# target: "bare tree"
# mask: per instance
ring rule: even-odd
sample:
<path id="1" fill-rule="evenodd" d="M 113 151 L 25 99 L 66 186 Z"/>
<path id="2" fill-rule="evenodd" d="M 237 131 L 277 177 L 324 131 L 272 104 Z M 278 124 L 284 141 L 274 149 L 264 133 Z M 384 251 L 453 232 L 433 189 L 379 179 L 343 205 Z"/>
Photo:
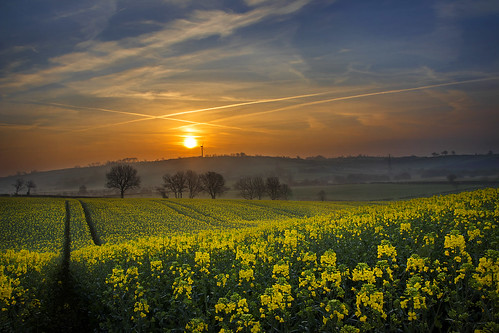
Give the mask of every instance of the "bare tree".
<path id="1" fill-rule="evenodd" d="M 262 177 L 253 177 L 252 181 L 252 185 L 254 189 L 255 193 L 255 197 L 261 200 L 263 196 L 264 196 L 266 192 L 266 188 L 265 183 Z"/>
<path id="2" fill-rule="evenodd" d="M 140 178 L 137 174 L 137 170 L 131 166 L 126 164 L 121 164 L 112 167 L 109 173 L 106 174 L 107 181 L 106 186 L 109 188 L 115 188 L 120 190 L 121 198 L 123 198 L 126 190 L 140 187 Z"/>
<path id="3" fill-rule="evenodd" d="M 31 189 L 33 189 L 37 187 L 37 185 L 35 184 L 33 180 L 28 180 L 26 183 L 27 191 L 26 195 L 29 196 L 31 192 Z"/>
<path id="4" fill-rule="evenodd" d="M 174 177 L 169 174 L 165 174 L 162 178 L 163 180 L 163 184 L 162 186 L 164 193 L 173 192 L 175 197 L 176 198 L 177 198 L 177 194 L 176 187 L 174 184 L 173 178 Z"/>
<path id="5" fill-rule="evenodd" d="M 281 185 L 278 177 L 268 177 L 266 181 L 266 187 L 267 193 L 269 196 L 271 200 L 275 200 L 279 198 L 280 194 L 280 185 Z"/>
<path id="6" fill-rule="evenodd" d="M 189 192 L 189 198 L 193 198 L 203 190 L 199 175 L 195 172 L 189 169 L 186 173 L 186 185 Z"/>
<path id="7" fill-rule="evenodd" d="M 281 184 L 279 188 L 279 198 L 286 200 L 288 200 L 291 195 L 292 195 L 292 191 L 290 187 L 286 184 Z"/>
<path id="8" fill-rule="evenodd" d="M 203 190 L 207 192 L 211 197 L 213 200 L 218 196 L 222 195 L 227 189 L 225 186 L 225 181 L 224 177 L 220 174 L 215 172 L 210 171 L 201 175 L 200 174 L 200 179 L 202 186 Z"/>
<path id="9" fill-rule="evenodd" d="M 239 190 L 241 195 L 244 199 L 248 199 L 250 200 L 256 197 L 256 195 L 254 189 L 252 185 L 252 178 L 250 177 L 243 177 L 238 180 L 235 185 L 235 189 Z"/>
<path id="10" fill-rule="evenodd" d="M 452 184 L 454 184 L 454 183 L 457 178 L 458 177 L 454 174 L 449 174 L 447 177 L 448 181 Z"/>
<path id="11" fill-rule="evenodd" d="M 243 177 L 235 184 L 235 188 L 240 191 L 241 196 L 246 199 L 252 199 L 256 198 L 261 199 L 264 195 L 266 191 L 265 183 L 261 177 Z"/>
<path id="12" fill-rule="evenodd" d="M 174 193 L 176 199 L 177 198 L 182 198 L 182 194 L 184 190 L 185 190 L 187 186 L 186 185 L 187 180 L 185 172 L 181 171 L 177 171 L 174 175 L 171 175 L 167 174 L 163 176 L 164 186 L 167 189 Z"/>
<path id="13" fill-rule="evenodd" d="M 279 178 L 277 177 L 268 177 L 266 181 L 266 189 L 267 193 L 271 199 L 272 200 L 280 199 L 284 199 L 287 200 L 292 193 L 291 188 L 286 184 L 281 184 Z"/>
<path id="14" fill-rule="evenodd" d="M 167 188 L 164 185 L 156 188 L 157 192 L 161 194 L 162 198 L 168 198 L 169 196 L 169 192 Z"/>
<path id="15" fill-rule="evenodd" d="M 318 192 L 318 194 L 320 201 L 325 201 L 326 199 L 326 192 L 323 190 L 322 190 Z"/>
<path id="16" fill-rule="evenodd" d="M 78 195 L 88 195 L 88 191 L 86 185 L 81 185 L 79 188 Z"/>
<path id="17" fill-rule="evenodd" d="M 25 185 L 25 183 L 23 179 L 22 178 L 18 178 L 14 184 L 11 185 L 14 186 L 15 190 L 15 193 L 13 193 L 17 196 L 19 193 L 19 191 L 23 189 Z"/>

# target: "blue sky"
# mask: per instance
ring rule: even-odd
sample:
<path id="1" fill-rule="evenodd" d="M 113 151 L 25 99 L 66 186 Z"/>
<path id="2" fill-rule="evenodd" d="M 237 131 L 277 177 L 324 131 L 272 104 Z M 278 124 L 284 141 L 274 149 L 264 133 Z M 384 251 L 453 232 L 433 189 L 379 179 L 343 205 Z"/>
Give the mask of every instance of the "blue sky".
<path id="1" fill-rule="evenodd" d="M 181 143 L 186 136 L 195 136 L 209 154 L 244 153 L 295 156 L 325 155 L 425 155 L 445 150 L 461 153 L 482 153 L 499 150 L 499 54 L 499 2 L 492 0 L 462 1 L 324 1 L 302 0 L 191 1 L 174 0 L 118 1 L 26 1 L 1 1 L 0 8 L 0 141 L 1 176 L 21 171 L 54 169 L 128 157 L 144 159 L 199 155 L 198 149 L 186 149 Z"/>

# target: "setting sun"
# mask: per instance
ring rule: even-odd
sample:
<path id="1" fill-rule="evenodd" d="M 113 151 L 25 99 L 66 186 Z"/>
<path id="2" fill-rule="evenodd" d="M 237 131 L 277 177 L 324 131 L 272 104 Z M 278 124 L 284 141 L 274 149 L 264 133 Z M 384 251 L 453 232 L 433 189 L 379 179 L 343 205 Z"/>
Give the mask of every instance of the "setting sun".
<path id="1" fill-rule="evenodd" d="M 190 149 L 196 147 L 198 145 L 197 140 L 193 137 L 186 137 L 184 141 L 184 146 Z"/>

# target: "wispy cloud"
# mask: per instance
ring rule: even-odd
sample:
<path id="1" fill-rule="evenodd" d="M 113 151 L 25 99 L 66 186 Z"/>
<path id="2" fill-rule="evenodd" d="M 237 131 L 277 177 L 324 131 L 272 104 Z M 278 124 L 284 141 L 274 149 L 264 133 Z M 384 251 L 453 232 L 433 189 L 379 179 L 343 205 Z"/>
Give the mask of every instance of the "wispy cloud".
<path id="1" fill-rule="evenodd" d="M 495 14 L 499 13 L 499 3 L 494 0 L 456 0 L 452 1 L 446 0 L 441 0 L 436 2 L 435 6 L 437 13 L 441 18 L 450 19 L 460 19 L 464 18 L 477 17 L 486 15 Z"/>
<path id="2" fill-rule="evenodd" d="M 31 87 L 46 85 L 57 82 L 78 80 L 77 73 L 92 72 L 94 76 L 102 75 L 102 71 L 120 72 L 125 63 L 137 65 L 137 60 L 147 62 L 156 60 L 154 56 L 161 57 L 167 56 L 169 48 L 176 44 L 191 40 L 201 39 L 211 36 L 227 37 L 239 29 L 259 22 L 266 18 L 273 16 L 286 15 L 298 10 L 310 1 L 298 0 L 284 3 L 280 2 L 258 7 L 246 13 L 232 13 L 219 10 L 195 11 L 187 19 L 179 19 L 164 25 L 164 28 L 158 31 L 136 37 L 125 38 L 119 41 L 103 41 L 90 40 L 80 44 L 76 47 L 77 51 L 49 59 L 51 64 L 48 68 L 29 73 L 14 73 L 0 80 L 0 89 L 5 92 L 17 91 Z"/>

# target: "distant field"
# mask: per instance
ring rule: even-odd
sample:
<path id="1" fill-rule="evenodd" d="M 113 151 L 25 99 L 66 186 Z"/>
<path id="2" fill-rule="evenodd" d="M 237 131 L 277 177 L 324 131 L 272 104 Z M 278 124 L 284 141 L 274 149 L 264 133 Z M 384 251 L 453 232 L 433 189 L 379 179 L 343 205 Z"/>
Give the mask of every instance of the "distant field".
<path id="1" fill-rule="evenodd" d="M 422 197 L 427 197 L 442 194 L 457 193 L 457 192 L 474 190 L 487 187 L 486 184 L 462 184 L 456 185 L 441 183 L 391 183 L 381 184 L 374 183 L 372 184 L 353 184 L 320 186 L 307 186 L 293 187 L 293 200 L 319 200 L 319 193 L 322 189 L 326 194 L 326 200 L 337 201 L 364 201 L 395 200 Z"/>

